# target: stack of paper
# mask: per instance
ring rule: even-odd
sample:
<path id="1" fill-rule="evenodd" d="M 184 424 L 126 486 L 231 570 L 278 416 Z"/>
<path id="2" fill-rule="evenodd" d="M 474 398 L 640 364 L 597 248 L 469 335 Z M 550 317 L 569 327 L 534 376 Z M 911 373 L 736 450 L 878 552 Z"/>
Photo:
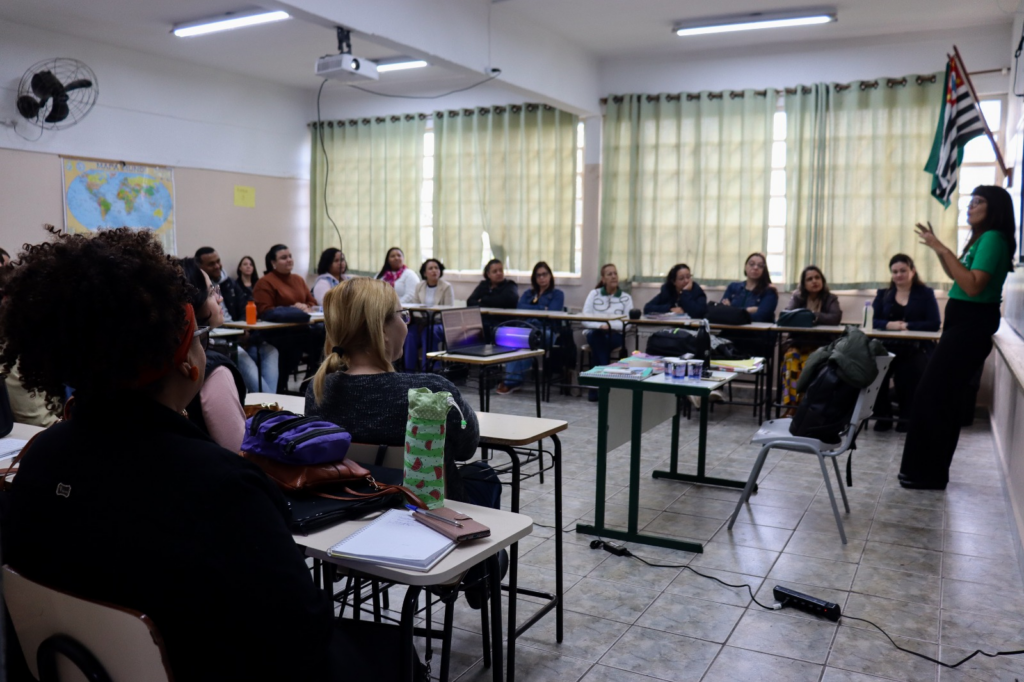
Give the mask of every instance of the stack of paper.
<path id="1" fill-rule="evenodd" d="M 414 519 L 411 512 L 391 509 L 369 524 L 332 547 L 326 552 L 329 556 L 349 559 L 393 567 L 427 572 L 455 547 L 455 542 Z"/>

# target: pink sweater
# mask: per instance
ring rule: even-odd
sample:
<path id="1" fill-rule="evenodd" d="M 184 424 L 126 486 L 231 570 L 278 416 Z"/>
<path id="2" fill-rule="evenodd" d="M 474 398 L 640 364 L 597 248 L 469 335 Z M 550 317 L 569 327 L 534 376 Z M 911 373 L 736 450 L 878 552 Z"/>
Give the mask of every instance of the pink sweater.
<path id="1" fill-rule="evenodd" d="M 245 418 L 243 409 L 239 401 L 238 394 L 230 369 L 221 365 L 206 377 L 200 393 L 200 400 L 203 417 L 211 437 L 219 446 L 238 454 L 244 436 Z"/>

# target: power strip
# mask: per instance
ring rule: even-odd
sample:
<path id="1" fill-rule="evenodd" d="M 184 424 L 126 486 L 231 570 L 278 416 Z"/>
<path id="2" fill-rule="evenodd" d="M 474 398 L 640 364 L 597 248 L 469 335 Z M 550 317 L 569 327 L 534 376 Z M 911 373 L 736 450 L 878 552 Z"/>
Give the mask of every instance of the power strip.
<path id="1" fill-rule="evenodd" d="M 784 607 L 793 607 L 815 615 L 822 616 L 834 622 L 838 621 L 842 615 L 838 604 L 826 601 L 777 585 L 773 590 L 774 598 Z"/>

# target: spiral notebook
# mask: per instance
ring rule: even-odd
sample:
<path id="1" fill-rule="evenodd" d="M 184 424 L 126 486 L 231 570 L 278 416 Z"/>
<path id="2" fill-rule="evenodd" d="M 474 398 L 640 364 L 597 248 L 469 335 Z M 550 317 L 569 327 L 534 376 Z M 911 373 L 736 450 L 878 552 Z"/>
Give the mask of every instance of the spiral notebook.
<path id="1" fill-rule="evenodd" d="M 327 552 L 328 556 L 368 562 L 379 565 L 424 572 L 431 570 L 437 563 L 455 548 L 455 542 L 425 525 L 416 521 L 410 511 L 391 509 L 361 529 L 330 548 Z"/>

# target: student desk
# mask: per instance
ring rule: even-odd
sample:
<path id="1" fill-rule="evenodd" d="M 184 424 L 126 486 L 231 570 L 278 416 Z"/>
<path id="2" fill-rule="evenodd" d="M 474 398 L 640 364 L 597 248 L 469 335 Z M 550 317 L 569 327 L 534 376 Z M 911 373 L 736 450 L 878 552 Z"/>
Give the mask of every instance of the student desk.
<path id="1" fill-rule="evenodd" d="M 942 331 L 914 331 L 908 330 L 904 331 L 880 330 L 871 329 L 864 332 L 870 338 L 876 338 L 882 340 L 902 340 L 939 341 L 942 335 Z"/>
<path id="2" fill-rule="evenodd" d="M 764 412 L 763 407 L 770 402 L 773 391 L 775 359 L 775 348 L 778 337 L 775 323 L 753 322 L 746 325 L 709 324 L 713 331 L 732 331 L 755 332 L 765 336 L 765 376 L 763 392 L 759 382 L 755 382 L 755 395 L 754 404 L 755 416 L 763 421 Z M 635 346 L 639 352 L 639 339 L 640 327 L 672 327 L 697 329 L 700 325 L 701 319 L 678 316 L 660 317 L 643 316 L 636 319 L 627 320 L 625 324 L 633 327 Z"/>
<path id="3" fill-rule="evenodd" d="M 489 566 L 491 626 L 490 639 L 493 680 L 502 681 L 502 633 L 500 571 L 497 556 L 498 552 L 531 533 L 533 522 L 528 516 L 448 500 L 444 506 L 462 511 L 490 528 L 492 535 L 457 547 L 428 572 L 412 571 L 330 556 L 326 552 L 332 546 L 368 525 L 372 519 L 351 520 L 306 536 L 292 536 L 296 544 L 304 548 L 306 555 L 317 561 L 342 567 L 363 576 L 407 585 L 409 589 L 404 597 L 400 626 L 403 639 L 409 645 L 403 649 L 403 669 L 411 681 L 413 670 L 412 655 L 415 617 L 420 594 L 425 587 L 457 586 L 468 569 L 486 560 Z M 440 679 L 447 680 L 453 617 L 453 600 L 449 600 L 445 607 Z M 515 639 L 510 633 L 508 649 L 510 680 Z M 510 616 L 514 611 L 514 600 L 510 600 Z"/>
<path id="4" fill-rule="evenodd" d="M 258 320 L 255 324 L 251 325 L 243 321 L 237 321 L 225 322 L 220 329 L 233 330 L 240 330 L 244 332 L 278 330 L 291 328 L 304 327 L 319 323 L 323 323 L 325 318 L 323 313 L 310 314 L 309 322 L 270 322 L 262 320 Z M 260 349 L 260 344 L 256 344 L 257 354 L 256 362 L 257 370 L 257 378 L 258 384 L 262 386 L 262 365 Z M 221 334 L 212 336 L 214 339 Z"/>
<path id="5" fill-rule="evenodd" d="M 513 476 L 511 509 L 514 513 L 519 511 L 519 491 L 521 478 L 521 462 L 515 449 L 536 444 L 539 449 L 542 439 L 550 438 L 554 445 L 552 466 L 554 470 L 555 520 L 554 526 L 556 586 L 554 595 L 517 586 L 518 543 L 510 547 L 510 562 L 508 591 L 510 595 L 508 622 L 509 649 L 507 665 L 509 681 L 514 680 L 515 662 L 513 642 L 554 608 L 556 612 L 556 641 L 561 643 L 563 639 L 563 590 L 561 444 L 557 434 L 569 428 L 567 421 L 481 412 L 477 415 L 479 424 L 481 446 L 503 451 L 511 457 L 510 469 L 494 468 L 500 474 L 510 470 Z M 515 627 L 517 602 L 516 597 L 519 593 L 548 600 L 544 605 L 519 627 Z M 540 471 L 527 477 L 540 474 L 543 483 L 543 450 L 540 456 Z"/>
<path id="6" fill-rule="evenodd" d="M 427 354 L 428 359 L 437 360 L 448 363 L 458 363 L 481 367 L 479 387 L 480 410 L 484 412 L 489 411 L 490 399 L 490 393 L 487 389 L 487 375 L 496 366 L 522 359 L 533 359 L 533 370 L 534 376 L 537 418 L 541 418 L 541 390 L 539 378 L 539 358 L 544 355 L 545 350 L 523 350 L 489 356 L 464 355 L 445 351 L 440 351 Z"/>
<path id="7" fill-rule="evenodd" d="M 553 340 L 555 330 L 561 323 L 568 323 L 571 328 L 573 323 L 593 322 L 609 324 L 613 322 L 626 320 L 624 316 L 617 315 L 597 314 L 588 315 L 580 313 L 573 313 L 557 310 L 508 309 L 492 308 L 481 308 L 482 314 L 513 319 L 537 319 L 542 326 L 544 350 L 546 355 L 551 351 L 552 347 L 549 337 Z M 545 363 L 544 380 L 544 390 L 545 400 L 550 400 L 550 388 L 553 382 L 548 372 L 548 365 Z"/>
<path id="8" fill-rule="evenodd" d="M 735 378 L 735 373 L 714 373 L 711 379 L 696 382 L 669 378 L 662 374 L 652 375 L 643 381 L 593 376 L 586 377 L 587 382 L 597 386 L 599 390 L 596 472 L 595 515 L 594 524 L 577 524 L 576 531 L 580 533 L 656 546 L 701 553 L 703 546 L 699 543 L 644 534 L 638 530 L 642 434 L 645 429 L 644 393 L 670 394 L 674 397 L 694 395 L 702 397 L 700 409 L 697 475 L 678 472 L 678 444 L 680 421 L 678 409 L 672 409 L 672 441 L 669 471 L 654 470 L 652 477 L 736 488 L 744 488 L 746 481 L 708 477 L 705 472 L 709 395 Z M 626 532 L 606 527 L 604 518 L 606 491 L 607 459 L 609 440 L 609 406 L 611 389 L 622 389 L 631 393 L 629 500 L 628 505 L 628 524 Z"/>

